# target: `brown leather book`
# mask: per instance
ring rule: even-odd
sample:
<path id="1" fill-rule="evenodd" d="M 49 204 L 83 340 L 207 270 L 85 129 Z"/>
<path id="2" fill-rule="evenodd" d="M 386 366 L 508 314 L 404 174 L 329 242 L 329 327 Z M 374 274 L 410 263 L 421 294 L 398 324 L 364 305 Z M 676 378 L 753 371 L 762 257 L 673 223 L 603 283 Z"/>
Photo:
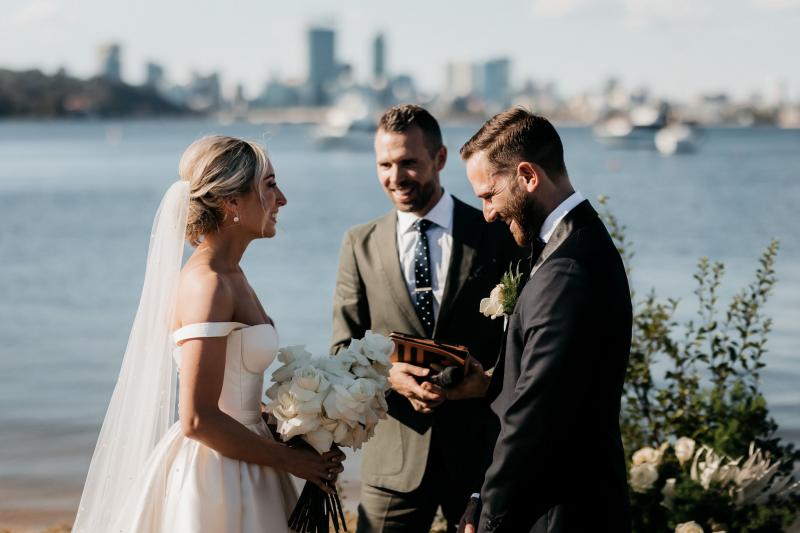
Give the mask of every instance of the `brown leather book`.
<path id="1" fill-rule="evenodd" d="M 392 332 L 389 336 L 395 344 L 395 350 L 391 357 L 392 362 L 400 362 L 412 364 L 418 366 L 429 367 L 433 363 L 443 366 L 464 366 L 466 360 L 469 355 L 469 351 L 465 346 L 442 343 L 431 339 L 423 338 L 396 332 Z"/>

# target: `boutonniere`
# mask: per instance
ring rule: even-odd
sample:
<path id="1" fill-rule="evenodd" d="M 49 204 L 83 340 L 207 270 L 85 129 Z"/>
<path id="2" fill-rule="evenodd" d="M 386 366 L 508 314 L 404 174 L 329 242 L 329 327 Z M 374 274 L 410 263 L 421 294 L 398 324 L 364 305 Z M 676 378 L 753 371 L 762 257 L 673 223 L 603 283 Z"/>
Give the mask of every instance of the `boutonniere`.
<path id="1" fill-rule="evenodd" d="M 480 303 L 479 309 L 481 313 L 492 319 L 509 316 L 513 311 L 520 292 L 523 273 L 520 269 L 520 262 L 518 262 L 516 268 L 510 267 L 508 271 L 502 276 L 501 281 L 491 292 L 488 298 L 483 298 Z"/>

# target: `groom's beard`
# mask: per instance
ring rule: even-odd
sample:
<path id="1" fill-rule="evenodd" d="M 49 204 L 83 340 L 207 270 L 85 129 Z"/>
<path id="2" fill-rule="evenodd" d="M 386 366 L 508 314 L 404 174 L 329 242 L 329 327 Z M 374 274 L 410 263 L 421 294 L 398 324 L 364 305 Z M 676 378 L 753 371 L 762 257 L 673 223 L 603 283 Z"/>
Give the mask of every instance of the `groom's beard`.
<path id="1" fill-rule="evenodd" d="M 526 194 L 514 183 L 511 199 L 506 209 L 506 216 L 510 218 L 514 223 L 512 230 L 512 235 L 519 246 L 527 246 L 536 239 L 538 239 L 541 228 L 548 214 L 542 206 L 532 197 Z"/>

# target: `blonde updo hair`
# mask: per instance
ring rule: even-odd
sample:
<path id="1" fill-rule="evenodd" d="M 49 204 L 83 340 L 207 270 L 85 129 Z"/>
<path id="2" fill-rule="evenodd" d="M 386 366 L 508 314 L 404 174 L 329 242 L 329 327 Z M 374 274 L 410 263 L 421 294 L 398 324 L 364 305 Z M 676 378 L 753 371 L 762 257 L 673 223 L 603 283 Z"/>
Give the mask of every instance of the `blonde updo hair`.
<path id="1" fill-rule="evenodd" d="M 264 148 L 256 143 L 228 136 L 209 136 L 200 139 L 191 144 L 182 155 L 179 165 L 179 176 L 189 183 L 190 198 L 186 231 L 186 238 L 192 246 L 197 246 L 201 241 L 201 236 L 218 231 L 225 219 L 224 199 L 249 192 L 255 181 L 267 172 L 269 162 Z"/>

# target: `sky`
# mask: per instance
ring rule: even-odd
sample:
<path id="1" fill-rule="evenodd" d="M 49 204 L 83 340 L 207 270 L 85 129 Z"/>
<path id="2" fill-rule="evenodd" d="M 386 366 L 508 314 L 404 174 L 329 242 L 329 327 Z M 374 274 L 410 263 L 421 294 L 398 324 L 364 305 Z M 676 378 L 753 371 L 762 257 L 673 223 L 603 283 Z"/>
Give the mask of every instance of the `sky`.
<path id="1" fill-rule="evenodd" d="M 228 90 L 242 82 L 249 97 L 255 96 L 273 74 L 285 79 L 305 79 L 307 72 L 307 28 L 318 23 L 337 28 L 337 60 L 353 64 L 356 79 L 367 79 L 370 67 L 371 41 L 377 32 L 386 34 L 387 60 L 389 72 L 413 74 L 420 88 L 433 93 L 444 88 L 446 63 L 510 57 L 513 83 L 554 81 L 562 95 L 599 89 L 610 75 L 632 88 L 647 86 L 660 97 L 687 98 L 699 93 L 726 92 L 738 98 L 757 92 L 768 95 L 781 83 L 790 99 L 800 100 L 800 0 L 459 0 L 406 0 L 397 3 L 378 0 L 297 0 L 293 2 L 262 0 L 210 1 L 203 0 L 0 0 L 0 68 L 39 68 L 49 73 L 64 65 L 71 74 L 83 77 L 98 72 L 98 46 L 112 41 L 123 45 L 123 79 L 134 84 L 144 80 L 144 63 L 151 59 L 163 65 L 171 82 L 186 82 L 193 70 L 204 73 L 219 71 Z"/>

